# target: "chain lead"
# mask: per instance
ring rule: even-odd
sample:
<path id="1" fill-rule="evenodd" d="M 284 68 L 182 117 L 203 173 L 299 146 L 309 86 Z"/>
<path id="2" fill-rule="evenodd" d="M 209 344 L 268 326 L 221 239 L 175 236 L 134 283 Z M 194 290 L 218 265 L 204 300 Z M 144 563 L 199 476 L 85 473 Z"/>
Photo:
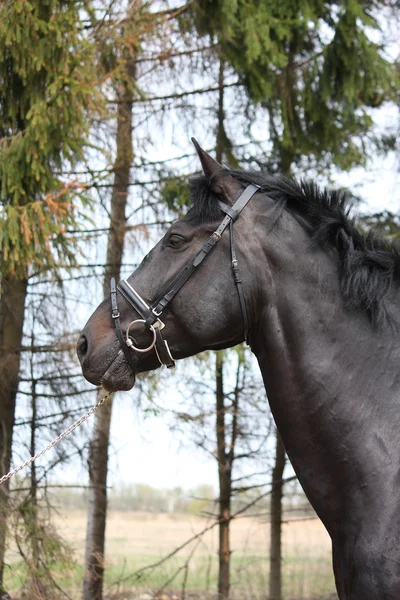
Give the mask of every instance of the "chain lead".
<path id="1" fill-rule="evenodd" d="M 55 446 L 82 424 L 104 404 L 110 397 L 111 393 L 106 393 L 95 406 L 91 407 L 86 414 L 81 417 L 44 448 L 21 465 L 0 478 L 0 486 L 7 481 L 21 470 L 28 466 L 38 458 Z"/>

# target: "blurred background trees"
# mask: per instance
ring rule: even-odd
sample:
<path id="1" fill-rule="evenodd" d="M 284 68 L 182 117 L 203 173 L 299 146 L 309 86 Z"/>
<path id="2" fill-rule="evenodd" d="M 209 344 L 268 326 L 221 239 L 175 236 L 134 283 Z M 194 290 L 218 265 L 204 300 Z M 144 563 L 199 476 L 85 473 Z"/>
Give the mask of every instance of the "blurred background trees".
<path id="1" fill-rule="evenodd" d="M 1 242 L 0 353 L 0 462 L 2 474 L 19 461 L 41 447 L 95 401 L 95 393 L 82 379 L 74 354 L 75 336 L 93 307 L 108 291 L 110 278 L 128 275 L 169 223 L 185 211 L 188 203 L 187 180 L 199 167 L 188 139 L 193 135 L 220 160 L 236 167 L 266 169 L 270 172 L 319 177 L 322 184 L 358 167 L 367 168 L 375 156 L 398 156 L 398 111 L 399 89 L 398 5 L 380 1 L 329 2 L 200 0 L 186 3 L 160 2 L 17 0 L 0 4 L 0 135 Z M 254 453 L 252 432 L 265 410 L 265 397 L 254 398 L 243 350 L 235 350 L 191 362 L 191 373 L 179 372 L 183 383 L 179 402 L 187 405 L 174 408 L 184 438 L 188 431 L 197 448 L 216 457 L 220 486 L 214 506 L 209 491 L 196 492 L 192 500 L 220 526 L 219 596 L 226 599 L 230 594 L 229 527 L 242 493 L 244 507 L 262 502 L 264 483 L 271 482 L 271 557 L 270 600 L 281 599 L 281 529 L 285 458 L 279 440 L 265 442 L 265 453 Z M 96 415 L 92 433 L 85 428 L 52 454 L 45 465 L 32 466 L 30 477 L 0 488 L 0 591 L 3 587 L 7 522 L 18 538 L 19 553 L 29 567 L 24 576 L 31 594 L 48 598 L 61 593 L 51 575 L 56 567 L 48 545 L 36 543 L 44 507 L 57 478 L 63 480 L 59 465 L 88 461 L 88 522 L 83 593 L 85 600 L 103 599 L 108 460 L 113 402 Z M 166 408 L 156 379 L 169 380 L 157 372 L 140 383 L 131 398 L 165 415 Z M 385 235 L 398 236 L 398 217 L 384 205 L 363 216 L 362 227 L 379 227 Z M 137 489 L 122 493 L 142 507 L 152 505 L 151 492 Z M 255 460 L 242 471 L 237 460 L 242 454 Z M 160 503 L 186 505 L 178 493 Z M 249 474 L 260 471 L 263 476 L 252 481 Z M 269 422 L 265 415 L 265 430 L 260 436 L 269 434 Z"/>

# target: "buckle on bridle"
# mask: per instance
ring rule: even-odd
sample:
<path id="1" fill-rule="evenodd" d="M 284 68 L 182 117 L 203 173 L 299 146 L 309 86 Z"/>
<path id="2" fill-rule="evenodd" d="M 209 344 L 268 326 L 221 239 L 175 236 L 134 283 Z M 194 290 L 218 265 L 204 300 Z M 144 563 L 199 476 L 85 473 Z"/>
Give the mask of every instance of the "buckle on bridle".
<path id="1" fill-rule="evenodd" d="M 116 309 L 115 308 L 112 312 L 112 318 L 115 319 L 119 318 L 120 316 L 120 312 Z"/>

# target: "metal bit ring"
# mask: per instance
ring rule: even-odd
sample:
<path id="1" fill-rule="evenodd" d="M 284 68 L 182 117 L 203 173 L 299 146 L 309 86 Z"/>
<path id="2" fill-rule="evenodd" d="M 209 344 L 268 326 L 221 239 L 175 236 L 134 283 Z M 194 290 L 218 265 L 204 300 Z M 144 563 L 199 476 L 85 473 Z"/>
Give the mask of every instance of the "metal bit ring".
<path id="1" fill-rule="evenodd" d="M 156 331 L 152 325 L 148 325 L 149 329 L 153 334 L 153 340 L 151 344 L 146 348 L 139 348 L 135 346 L 132 340 L 129 336 L 130 331 L 132 327 L 137 323 L 141 323 L 146 324 L 146 321 L 143 319 L 136 319 L 130 323 L 126 331 L 126 345 L 136 351 L 140 353 L 144 353 L 149 351 L 155 346 L 156 340 Z"/>

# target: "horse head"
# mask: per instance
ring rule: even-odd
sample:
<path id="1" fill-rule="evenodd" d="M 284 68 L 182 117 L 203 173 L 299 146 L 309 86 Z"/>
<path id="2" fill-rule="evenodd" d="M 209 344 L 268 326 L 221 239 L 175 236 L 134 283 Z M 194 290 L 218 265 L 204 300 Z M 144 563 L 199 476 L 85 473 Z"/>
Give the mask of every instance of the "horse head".
<path id="1" fill-rule="evenodd" d="M 249 337 L 254 319 L 255 278 L 250 275 L 255 270 L 255 257 L 261 250 L 257 243 L 255 216 L 257 200 L 249 201 L 257 195 L 258 186 L 242 184 L 194 141 L 205 174 L 192 182 L 194 205 L 182 219 L 174 223 L 129 278 L 112 287 L 111 294 L 96 309 L 85 326 L 78 341 L 77 350 L 84 376 L 92 383 L 113 391 L 130 389 L 134 385 L 136 373 L 155 369 L 162 363 L 173 367 L 174 360 L 190 356 L 207 349 L 219 349 L 232 346 Z"/>

